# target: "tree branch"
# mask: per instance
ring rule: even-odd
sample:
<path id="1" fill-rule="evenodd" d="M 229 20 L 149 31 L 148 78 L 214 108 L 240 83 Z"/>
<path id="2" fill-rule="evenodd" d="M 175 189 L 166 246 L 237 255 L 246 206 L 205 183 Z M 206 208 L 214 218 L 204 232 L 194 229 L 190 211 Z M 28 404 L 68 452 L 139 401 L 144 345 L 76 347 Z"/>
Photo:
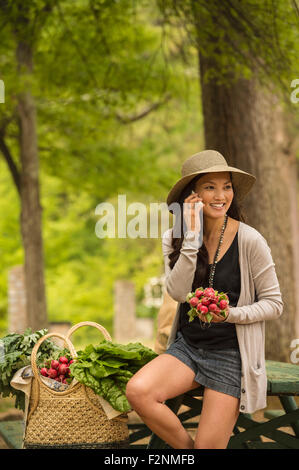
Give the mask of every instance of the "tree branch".
<path id="1" fill-rule="evenodd" d="M 298 17 L 299 15 L 299 8 L 296 2 L 296 0 L 292 0 L 292 3 L 294 8 L 297 13 Z"/>
<path id="2" fill-rule="evenodd" d="M 151 112 L 159 108 L 171 98 L 171 94 L 168 94 L 163 100 L 152 104 L 146 108 L 138 114 L 129 116 L 123 116 L 117 112 L 116 116 L 118 120 L 124 124 L 126 124 L 137 121 L 143 118 L 149 114 Z"/>
<path id="3" fill-rule="evenodd" d="M 0 150 L 2 153 L 7 164 L 11 174 L 19 195 L 21 194 L 21 182 L 20 173 L 12 157 L 12 155 L 4 139 L 4 136 L 2 132 L 0 132 Z"/>

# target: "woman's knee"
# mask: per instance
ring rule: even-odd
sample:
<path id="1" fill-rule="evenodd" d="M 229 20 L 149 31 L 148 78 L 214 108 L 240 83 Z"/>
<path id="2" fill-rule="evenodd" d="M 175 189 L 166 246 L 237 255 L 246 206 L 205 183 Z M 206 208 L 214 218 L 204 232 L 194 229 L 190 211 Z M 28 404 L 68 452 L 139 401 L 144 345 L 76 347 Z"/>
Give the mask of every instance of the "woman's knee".
<path id="1" fill-rule="evenodd" d="M 136 378 L 132 377 L 128 382 L 126 388 L 126 396 L 129 402 L 133 408 L 137 406 L 150 401 L 150 392 L 149 388 L 144 381 L 140 378 Z"/>

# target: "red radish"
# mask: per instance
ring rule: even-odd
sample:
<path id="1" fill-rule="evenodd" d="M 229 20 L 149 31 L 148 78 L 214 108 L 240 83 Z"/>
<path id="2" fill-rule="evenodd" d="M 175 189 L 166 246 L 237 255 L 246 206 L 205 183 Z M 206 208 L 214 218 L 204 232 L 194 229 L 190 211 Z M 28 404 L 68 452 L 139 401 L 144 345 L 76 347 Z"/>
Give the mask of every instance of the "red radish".
<path id="1" fill-rule="evenodd" d="M 223 310 L 227 307 L 227 301 L 225 300 L 221 300 L 219 304 L 220 309 Z"/>
<path id="2" fill-rule="evenodd" d="M 60 374 L 58 377 L 59 381 L 62 382 L 65 377 L 63 374 Z"/>
<path id="3" fill-rule="evenodd" d="M 199 298 L 203 295 L 204 292 L 202 290 L 198 289 L 196 289 L 195 294 L 196 297 Z"/>
<path id="4" fill-rule="evenodd" d="M 206 288 L 204 291 L 204 295 L 208 297 L 215 297 L 215 292 L 213 288 Z"/>
<path id="5" fill-rule="evenodd" d="M 56 369 L 59 367 L 59 362 L 56 360 L 52 360 L 51 363 L 51 368 Z"/>
<path id="6" fill-rule="evenodd" d="M 61 356 L 59 359 L 59 362 L 62 364 L 68 364 L 68 360 L 65 356 Z"/>
<path id="7" fill-rule="evenodd" d="M 205 306 L 210 304 L 210 299 L 207 297 L 203 297 L 202 301 L 202 305 L 203 305 Z"/>
<path id="8" fill-rule="evenodd" d="M 69 377 L 70 375 L 70 370 L 68 366 L 66 373 L 66 377 Z"/>
<path id="9" fill-rule="evenodd" d="M 73 363 L 74 362 L 73 358 L 71 361 L 70 359 L 69 365 Z"/>
<path id="10" fill-rule="evenodd" d="M 64 364 L 60 364 L 58 368 L 58 371 L 60 375 L 63 374 L 61 375 L 65 375 L 68 369 L 68 365 L 63 363 Z"/>
<path id="11" fill-rule="evenodd" d="M 200 312 L 205 315 L 206 314 L 208 313 L 208 308 L 206 306 L 202 305 L 201 305 L 199 309 Z"/>
<path id="12" fill-rule="evenodd" d="M 48 376 L 51 378 L 56 378 L 58 374 L 56 369 L 50 368 L 48 371 Z"/>
<path id="13" fill-rule="evenodd" d="M 62 383 L 67 384 L 67 382 L 65 378 L 62 380 Z"/>
<path id="14" fill-rule="evenodd" d="M 44 377 L 48 377 L 48 372 L 46 368 L 44 367 L 45 368 L 41 368 L 40 371 L 41 375 L 46 376 Z"/>
<path id="15" fill-rule="evenodd" d="M 195 290 L 194 294 L 191 292 L 186 295 L 186 301 L 190 304 L 191 310 L 187 312 L 189 317 L 189 321 L 193 321 L 194 318 L 200 313 L 205 315 L 209 312 L 222 315 L 226 317 L 226 310 L 228 310 L 229 299 L 227 295 L 223 292 L 219 292 L 211 287 L 204 288 L 200 287 Z M 208 315 L 208 319 L 209 323 L 213 320 L 213 315 Z"/>
<path id="16" fill-rule="evenodd" d="M 218 309 L 217 305 L 215 303 L 211 303 L 208 307 L 208 310 L 212 312 L 216 312 Z"/>
<path id="17" fill-rule="evenodd" d="M 194 297 L 190 299 L 190 302 L 189 302 L 192 307 L 196 307 L 199 302 L 199 301 L 198 297 Z"/>

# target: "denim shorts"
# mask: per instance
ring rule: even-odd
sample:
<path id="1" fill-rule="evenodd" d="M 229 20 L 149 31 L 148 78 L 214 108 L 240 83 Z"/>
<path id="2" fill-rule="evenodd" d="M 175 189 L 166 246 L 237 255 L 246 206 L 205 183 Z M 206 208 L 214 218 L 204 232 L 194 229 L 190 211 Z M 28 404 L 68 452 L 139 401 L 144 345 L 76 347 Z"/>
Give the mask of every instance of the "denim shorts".
<path id="1" fill-rule="evenodd" d="M 195 374 L 194 380 L 203 386 L 235 397 L 240 399 L 241 393 L 241 358 L 239 350 L 233 349 L 218 349 L 212 350 L 195 348 L 187 344 L 181 332 L 178 330 L 176 339 L 164 353 L 169 354 L 177 358 L 191 368 Z"/>

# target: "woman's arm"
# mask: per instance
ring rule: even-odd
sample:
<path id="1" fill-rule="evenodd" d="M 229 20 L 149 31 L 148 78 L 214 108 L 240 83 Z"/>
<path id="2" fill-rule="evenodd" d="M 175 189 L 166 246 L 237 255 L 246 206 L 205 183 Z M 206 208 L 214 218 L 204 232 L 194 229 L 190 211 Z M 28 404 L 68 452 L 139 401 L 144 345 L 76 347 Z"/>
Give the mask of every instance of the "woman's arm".
<path id="1" fill-rule="evenodd" d="M 200 247 L 199 234 L 194 232 L 195 235 L 194 240 L 187 240 L 184 238 L 180 252 L 180 255 L 172 270 L 169 266 L 169 259 L 168 255 L 173 251 L 172 244 L 172 229 L 168 229 L 163 235 L 162 240 L 162 249 L 164 258 L 166 290 L 171 297 L 175 300 L 182 303 L 186 301 L 186 296 L 191 290 L 197 262 L 197 252 Z"/>
<path id="2" fill-rule="evenodd" d="M 275 269 L 275 264 L 272 258 L 271 251 L 264 237 L 260 234 L 253 243 L 250 255 L 250 259 L 251 269 L 258 301 L 250 305 L 233 307 L 229 307 L 229 313 L 226 322 L 241 324 L 246 324 L 260 321 L 277 319 L 282 315 L 284 306 L 281 295 L 280 288 Z"/>

